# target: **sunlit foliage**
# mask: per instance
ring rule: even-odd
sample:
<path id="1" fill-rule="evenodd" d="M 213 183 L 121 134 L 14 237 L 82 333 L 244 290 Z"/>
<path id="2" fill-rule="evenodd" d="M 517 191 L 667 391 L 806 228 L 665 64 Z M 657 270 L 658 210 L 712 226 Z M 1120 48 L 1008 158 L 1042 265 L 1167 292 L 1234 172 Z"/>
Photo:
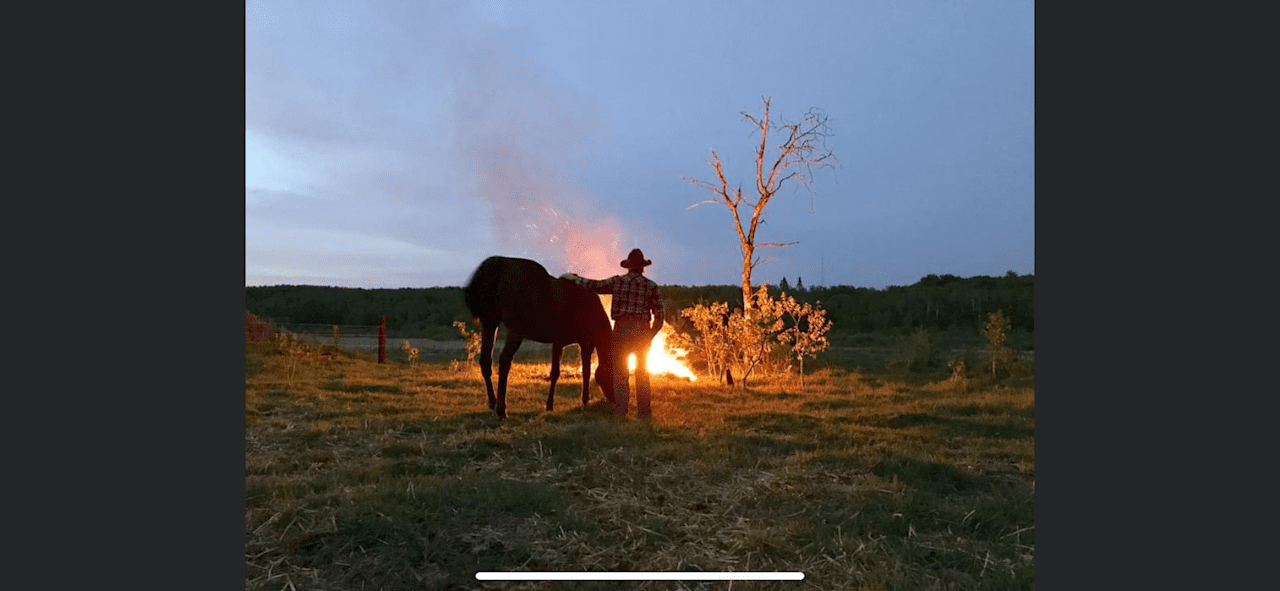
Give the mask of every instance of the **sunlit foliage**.
<path id="1" fill-rule="evenodd" d="M 693 323 L 697 335 L 686 340 L 707 365 L 708 373 L 713 377 L 720 376 L 727 369 L 740 376 L 744 387 L 747 380 L 778 345 L 786 346 L 789 358 L 798 359 L 803 385 L 803 360 L 814 356 L 828 347 L 825 335 L 832 325 L 820 305 L 798 302 L 788 294 L 781 294 L 778 299 L 771 298 L 765 286 L 761 286 L 751 297 L 753 305 L 749 313 L 740 308 L 730 312 L 726 303 L 697 304 L 680 311 L 681 315 Z"/>
<path id="2" fill-rule="evenodd" d="M 808 357 L 812 358 L 829 346 L 826 335 L 833 323 L 826 318 L 826 312 L 818 305 L 798 302 L 788 294 L 782 293 L 779 298 L 778 305 L 789 325 L 777 334 L 778 341 L 790 347 L 791 356 L 798 360 L 801 385 L 804 386 L 804 359 Z"/>

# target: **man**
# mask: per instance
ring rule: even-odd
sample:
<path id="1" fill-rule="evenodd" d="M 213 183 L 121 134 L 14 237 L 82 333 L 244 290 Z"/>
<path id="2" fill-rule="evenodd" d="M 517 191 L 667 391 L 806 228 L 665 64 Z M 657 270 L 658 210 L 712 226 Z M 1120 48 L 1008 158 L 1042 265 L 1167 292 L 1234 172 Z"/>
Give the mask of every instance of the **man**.
<path id="1" fill-rule="evenodd" d="M 629 272 L 602 280 L 592 280 L 568 274 L 575 282 L 596 293 L 613 295 L 610 315 L 614 322 L 612 337 L 613 367 L 615 387 L 615 411 L 617 415 L 627 415 L 629 398 L 627 359 L 629 354 L 635 353 L 637 361 L 635 384 L 638 417 L 645 418 L 650 416 L 650 386 L 646 359 L 652 338 L 660 331 L 664 323 L 664 305 L 656 283 L 643 276 L 644 268 L 653 262 L 645 259 L 640 249 L 633 249 L 626 260 L 619 264 Z"/>

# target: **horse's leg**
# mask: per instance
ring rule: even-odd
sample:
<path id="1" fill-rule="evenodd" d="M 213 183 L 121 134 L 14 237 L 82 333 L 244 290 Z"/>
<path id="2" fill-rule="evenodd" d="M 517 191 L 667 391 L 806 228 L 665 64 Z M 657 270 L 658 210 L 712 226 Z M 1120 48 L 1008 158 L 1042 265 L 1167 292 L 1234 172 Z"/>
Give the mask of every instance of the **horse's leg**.
<path id="1" fill-rule="evenodd" d="M 583 367 L 582 373 L 583 377 L 582 402 L 583 406 L 586 407 L 589 401 L 591 369 L 590 369 L 593 350 L 593 345 L 585 343 L 581 343 L 580 348 Z"/>
<path id="2" fill-rule="evenodd" d="M 522 335 L 515 333 L 509 326 L 504 347 L 500 354 L 498 367 L 499 375 L 499 380 L 497 396 L 497 404 L 494 411 L 502 418 L 507 417 L 506 408 L 506 398 L 508 378 L 513 358 L 523 339 Z"/>
<path id="3" fill-rule="evenodd" d="M 483 323 L 481 328 L 482 338 L 482 344 L 479 356 L 480 369 L 485 383 L 488 397 L 489 408 L 494 410 L 496 403 L 495 393 L 491 377 L 492 355 L 497 327 L 496 323 L 491 326 L 487 323 Z"/>
<path id="4" fill-rule="evenodd" d="M 613 378 L 611 373 L 614 371 L 611 351 L 607 351 L 597 343 L 593 346 L 599 362 L 595 371 L 595 379 L 603 394 L 606 399 L 611 405 L 615 402 Z M 602 375 L 607 376 L 602 380 Z"/>
<path id="5" fill-rule="evenodd" d="M 564 345 L 559 343 L 552 343 L 552 357 L 550 375 L 550 385 L 549 392 L 546 404 L 546 411 L 553 411 L 555 389 L 560 373 L 560 363 Z"/>

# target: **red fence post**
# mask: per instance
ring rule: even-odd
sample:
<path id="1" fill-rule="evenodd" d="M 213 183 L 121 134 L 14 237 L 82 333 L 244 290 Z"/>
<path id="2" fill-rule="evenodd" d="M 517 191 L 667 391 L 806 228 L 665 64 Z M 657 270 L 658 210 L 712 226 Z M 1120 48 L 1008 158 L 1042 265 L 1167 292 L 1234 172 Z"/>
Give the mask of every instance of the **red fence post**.
<path id="1" fill-rule="evenodd" d="M 334 344 L 336 346 L 340 345 L 339 344 L 339 325 L 332 325 Z"/>
<path id="2" fill-rule="evenodd" d="M 386 324 L 385 315 L 380 316 L 379 325 L 378 357 L 378 363 L 381 364 L 385 363 L 386 353 Z"/>

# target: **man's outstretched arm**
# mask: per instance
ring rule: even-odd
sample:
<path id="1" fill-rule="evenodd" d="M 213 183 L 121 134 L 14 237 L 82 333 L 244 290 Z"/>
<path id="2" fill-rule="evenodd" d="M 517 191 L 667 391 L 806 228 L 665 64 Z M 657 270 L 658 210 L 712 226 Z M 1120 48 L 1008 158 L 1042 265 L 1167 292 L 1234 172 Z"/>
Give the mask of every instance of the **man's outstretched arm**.
<path id="1" fill-rule="evenodd" d="M 613 292 L 611 279 L 599 280 L 593 280 L 582 277 L 572 273 L 566 273 L 560 276 L 561 278 L 568 279 L 589 290 L 599 294 L 610 294 Z"/>

